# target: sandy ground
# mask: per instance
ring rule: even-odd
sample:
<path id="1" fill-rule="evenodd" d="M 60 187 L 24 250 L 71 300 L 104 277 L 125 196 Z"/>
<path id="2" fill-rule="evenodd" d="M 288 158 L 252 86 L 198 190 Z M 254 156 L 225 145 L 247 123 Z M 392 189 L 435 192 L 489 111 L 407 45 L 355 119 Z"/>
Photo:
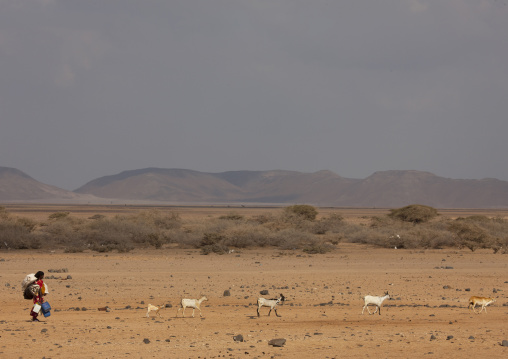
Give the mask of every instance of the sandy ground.
<path id="1" fill-rule="evenodd" d="M 502 340 L 508 340 L 508 256 L 491 252 L 448 249 L 438 250 L 389 250 L 342 243 L 335 252 L 322 255 L 308 255 L 301 252 L 282 252 L 276 249 L 245 250 L 226 255 L 200 255 L 198 250 L 170 249 L 135 251 L 131 253 L 84 253 L 68 254 L 60 252 L 0 252 L 0 302 L 2 306 L 0 320 L 0 358 L 7 358 L 291 358 L 334 358 L 347 357 L 370 358 L 461 358 L 479 357 L 508 358 L 508 347 L 501 346 Z M 31 302 L 22 298 L 20 284 L 26 273 L 44 270 L 51 293 L 46 297 L 53 309 L 50 316 L 39 323 L 31 323 L 29 313 Z M 277 309 L 281 317 L 267 316 L 269 308 L 262 308 L 261 317 L 257 317 L 255 304 L 262 290 L 269 290 L 269 299 L 282 292 L 288 301 Z M 187 309 L 185 318 L 175 317 L 181 297 L 198 298 L 202 293 L 210 299 L 202 304 L 203 317 L 191 317 L 192 310 Z M 385 302 L 380 315 L 361 314 L 364 294 L 381 295 L 387 290 L 393 298 Z M 492 296 L 498 299 L 485 313 L 475 314 L 468 311 L 467 301 L 470 295 Z M 161 312 L 163 318 L 145 316 L 148 303 L 167 306 Z M 286 338 L 284 347 L 272 347 L 267 342 L 275 338 Z M 238 333 L 244 337 L 243 343 L 232 340 Z M 103 306 L 111 307 L 111 312 L 98 311 Z M 49 272 L 60 269 L 69 270 L 62 273 Z M 223 296 L 226 289 L 232 295 Z"/>

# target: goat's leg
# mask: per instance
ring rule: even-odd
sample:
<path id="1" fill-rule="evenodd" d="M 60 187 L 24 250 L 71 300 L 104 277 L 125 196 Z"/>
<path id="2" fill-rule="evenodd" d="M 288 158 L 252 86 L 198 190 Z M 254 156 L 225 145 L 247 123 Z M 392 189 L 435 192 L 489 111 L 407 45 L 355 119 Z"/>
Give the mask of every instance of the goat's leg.
<path id="1" fill-rule="evenodd" d="M 257 316 L 260 317 L 260 312 L 259 311 L 260 307 L 258 305 L 257 312 Z"/>
<path id="2" fill-rule="evenodd" d="M 379 308 L 379 312 L 378 312 L 380 316 L 381 312 L 380 307 L 378 307 Z"/>
<path id="3" fill-rule="evenodd" d="M 270 314 L 272 310 L 271 306 L 269 312 L 268 316 L 270 316 Z"/>
<path id="4" fill-rule="evenodd" d="M 277 317 L 280 317 L 280 314 L 279 316 L 275 307 L 274 310 Z"/>
<path id="5" fill-rule="evenodd" d="M 192 316 L 194 319 L 195 308 L 193 308 Z"/>
<path id="6" fill-rule="evenodd" d="M 148 310 L 146 314 L 146 317 L 149 317 L 149 314 L 150 310 Z"/>
<path id="7" fill-rule="evenodd" d="M 367 306 L 368 305 L 364 305 L 362 311 L 361 315 L 362 314 L 363 316 L 364 312 L 364 311 Z"/>
<path id="8" fill-rule="evenodd" d="M 202 313 L 199 307 L 197 308 L 199 311 L 200 317 L 202 317 Z"/>

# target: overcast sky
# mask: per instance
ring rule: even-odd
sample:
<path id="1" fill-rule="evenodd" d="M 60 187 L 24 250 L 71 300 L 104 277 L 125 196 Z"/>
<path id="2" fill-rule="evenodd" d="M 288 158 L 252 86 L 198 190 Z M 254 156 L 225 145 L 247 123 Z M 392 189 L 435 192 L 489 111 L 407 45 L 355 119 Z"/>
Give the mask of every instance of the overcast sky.
<path id="1" fill-rule="evenodd" d="M 183 168 L 206 172 L 280 169 L 307 172 L 329 170 L 348 178 L 365 178 L 380 170 L 420 170 L 451 178 L 476 179 L 491 177 L 508 181 L 508 0 L 158 0 L 0 0 L 0 166 L 17 168 L 41 182 L 73 190 L 98 177 L 146 167 Z"/>

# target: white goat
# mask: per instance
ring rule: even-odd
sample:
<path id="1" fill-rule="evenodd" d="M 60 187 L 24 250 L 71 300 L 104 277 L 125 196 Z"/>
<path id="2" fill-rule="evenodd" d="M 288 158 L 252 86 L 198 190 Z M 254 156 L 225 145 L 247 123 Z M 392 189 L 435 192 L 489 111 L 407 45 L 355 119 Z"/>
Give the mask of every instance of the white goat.
<path id="1" fill-rule="evenodd" d="M 364 305 L 362 311 L 362 316 L 366 307 L 369 313 L 370 314 L 374 314 L 379 311 L 379 316 L 380 314 L 380 309 L 384 300 L 388 299 L 390 297 L 388 293 L 389 292 L 385 292 L 385 296 L 381 297 L 377 296 L 372 296 L 368 295 L 364 297 L 365 304 Z M 370 311 L 368 307 L 368 305 L 372 305 L 376 306 L 376 310 L 372 313 Z"/>
<path id="2" fill-rule="evenodd" d="M 148 304 L 148 309 L 146 315 L 146 317 L 149 317 L 149 313 L 152 311 L 154 311 L 161 319 L 162 317 L 159 312 L 162 307 L 163 309 L 163 305 L 159 306 L 158 307 L 151 304 Z"/>
<path id="3" fill-rule="evenodd" d="M 276 306 L 280 303 L 285 301 L 285 297 L 281 294 L 280 294 L 279 298 L 272 299 L 258 298 L 257 304 L 258 303 L 257 313 L 258 317 L 260 316 L 259 309 L 264 306 L 266 307 L 270 307 L 270 310 L 268 314 L 269 316 L 273 308 L 277 317 L 280 317 L 277 312 Z"/>
<path id="4" fill-rule="evenodd" d="M 182 299 L 181 302 L 181 307 L 179 308 L 177 312 L 177 317 L 180 310 L 183 309 L 183 317 L 185 317 L 185 309 L 188 307 L 193 308 L 192 317 L 194 317 L 194 313 L 195 309 L 198 309 L 200 313 L 200 317 L 202 316 L 200 306 L 202 302 L 208 300 L 206 296 L 202 296 L 199 300 L 195 299 Z"/>

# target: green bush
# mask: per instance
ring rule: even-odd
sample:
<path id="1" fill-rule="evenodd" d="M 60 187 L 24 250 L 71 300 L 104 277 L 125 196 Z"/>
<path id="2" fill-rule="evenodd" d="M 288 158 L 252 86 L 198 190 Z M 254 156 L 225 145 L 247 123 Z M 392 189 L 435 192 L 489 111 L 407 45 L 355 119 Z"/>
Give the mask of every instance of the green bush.
<path id="1" fill-rule="evenodd" d="M 438 215 L 437 210 L 431 207 L 422 205 L 415 204 L 399 208 L 390 210 L 389 217 L 400 220 L 405 222 L 409 222 L 415 224 L 424 223 L 429 221 Z"/>

